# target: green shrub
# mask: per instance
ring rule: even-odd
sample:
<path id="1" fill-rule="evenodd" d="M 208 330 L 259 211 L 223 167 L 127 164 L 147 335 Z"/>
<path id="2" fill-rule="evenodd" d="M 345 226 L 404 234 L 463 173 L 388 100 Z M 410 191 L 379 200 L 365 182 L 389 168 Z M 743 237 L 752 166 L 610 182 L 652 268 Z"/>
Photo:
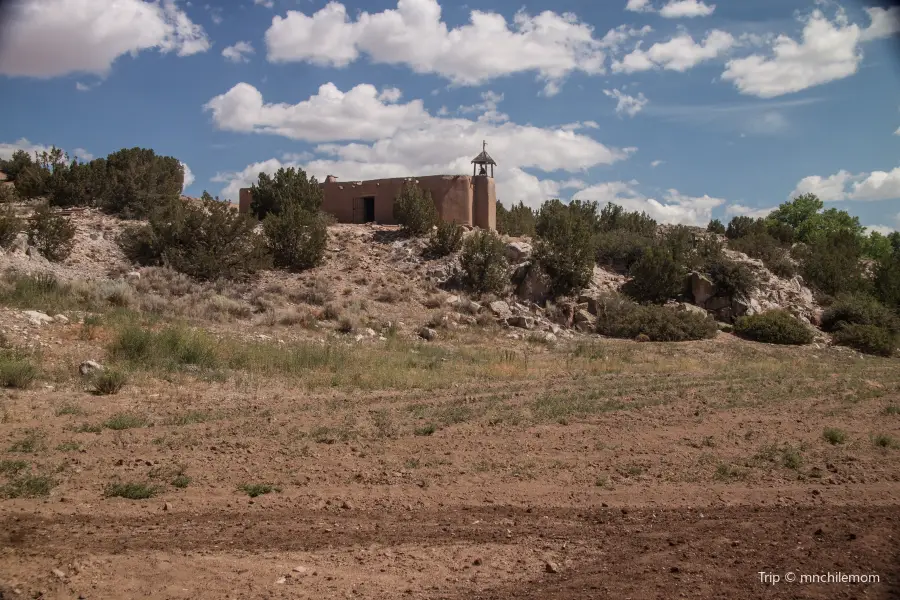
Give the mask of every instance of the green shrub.
<path id="1" fill-rule="evenodd" d="M 148 499 L 156 495 L 159 490 L 157 487 L 142 483 L 110 483 L 105 487 L 104 494 L 107 498 L 114 497 L 119 497 L 134 500 Z"/>
<path id="2" fill-rule="evenodd" d="M 37 377 L 38 371 L 37 367 L 33 364 L 29 358 L 16 351 L 4 350 L 0 355 L 0 386 L 8 388 L 24 389 L 29 387 Z"/>
<path id="3" fill-rule="evenodd" d="M 513 237 L 530 236 L 535 236 L 536 218 L 536 214 L 534 210 L 526 206 L 520 201 L 518 205 L 513 205 L 511 209 L 506 209 L 504 205 L 498 201 L 496 208 L 496 217 L 497 231 L 502 234 L 508 235 Z"/>
<path id="4" fill-rule="evenodd" d="M 23 221 L 18 217 L 16 213 L 11 207 L 5 206 L 0 209 L 0 248 L 7 249 L 11 246 L 24 227 Z"/>
<path id="5" fill-rule="evenodd" d="M 23 169 L 18 175 L 14 183 L 16 193 L 21 197 L 27 199 L 34 199 L 45 195 L 47 182 L 50 174 L 49 171 L 37 165 L 32 165 Z"/>
<path id="6" fill-rule="evenodd" d="M 46 475 L 34 475 L 29 472 L 25 472 L 12 477 L 6 485 L 0 487 L 0 497 L 11 498 L 36 498 L 49 496 L 51 489 L 57 484 L 52 478 Z"/>
<path id="7" fill-rule="evenodd" d="M 273 258 L 274 266 L 294 271 L 299 271 L 318 266 L 323 260 L 327 242 L 327 229 L 326 222 L 321 212 L 309 212 L 298 203 L 292 202 L 282 206 L 282 210 L 277 213 L 269 213 L 263 221 L 263 227 L 267 242 L 267 247 Z"/>
<path id="8" fill-rule="evenodd" d="M 122 149 L 107 156 L 103 169 L 102 180 L 102 194 L 97 200 L 97 204 L 109 212 L 127 218 L 145 218 L 152 214 L 158 207 L 179 199 L 183 187 L 184 169 L 180 162 L 173 157 L 157 155 L 152 149 L 134 148 Z"/>
<path id="9" fill-rule="evenodd" d="M 34 163 L 29 153 L 23 150 L 16 150 L 8 160 L 0 160 L 0 171 L 6 174 L 9 181 L 15 181 L 23 170 L 34 165 Z"/>
<path id="10" fill-rule="evenodd" d="M 834 295 L 865 290 L 868 286 L 861 261 L 862 253 L 861 238 L 854 231 L 842 230 L 817 235 L 814 240 L 798 252 L 801 260 L 801 273 L 810 286 L 828 295 Z"/>
<path id="11" fill-rule="evenodd" d="M 889 309 L 879 302 L 876 298 L 864 293 L 856 293 L 854 294 L 840 294 L 830 306 L 824 311 L 821 321 L 821 327 L 824 331 L 833 332 L 839 330 L 845 325 L 870 325 L 885 329 L 892 334 L 900 333 L 900 319 Z"/>
<path id="12" fill-rule="evenodd" d="M 623 287 L 623 291 L 632 298 L 641 302 L 661 302 L 678 295 L 683 291 L 685 283 L 685 269 L 675 261 L 668 250 L 660 247 L 651 247 L 645 251 L 629 270 L 630 280 Z"/>
<path id="13" fill-rule="evenodd" d="M 833 445 L 841 444 L 845 442 L 847 437 L 846 432 L 840 429 L 836 428 L 826 428 L 823 433 L 824 439 Z"/>
<path id="14" fill-rule="evenodd" d="M 272 177 L 264 173 L 259 174 L 258 180 L 251 188 L 251 212 L 260 219 L 264 219 L 271 213 L 279 214 L 286 205 L 295 205 L 309 213 L 316 213 L 320 210 L 323 199 L 323 192 L 315 177 L 308 177 L 304 170 L 292 168 L 280 168 Z"/>
<path id="15" fill-rule="evenodd" d="M 128 380 L 128 373 L 116 369 L 108 368 L 95 375 L 92 379 L 92 383 L 94 391 L 97 395 L 110 395 L 117 394 L 124 386 Z"/>
<path id="16" fill-rule="evenodd" d="M 460 250 L 463 242 L 463 229 L 460 225 L 450 222 L 442 222 L 431 235 L 425 249 L 426 253 L 431 256 L 440 257 L 447 256 Z"/>
<path id="17" fill-rule="evenodd" d="M 19 197 L 14 185 L 0 182 L 0 204 L 4 204 L 19 201 Z"/>
<path id="18" fill-rule="evenodd" d="M 148 368 L 161 368 L 170 370 L 189 365 L 210 368 L 216 366 L 218 360 L 216 340 L 203 331 L 177 327 L 171 327 L 156 331 L 130 326 L 121 330 L 108 348 L 109 357 L 113 360 L 126 361 L 135 367 Z"/>
<path id="19" fill-rule="evenodd" d="M 279 489 L 272 484 L 266 483 L 257 483 L 255 484 L 242 484 L 238 489 L 242 491 L 252 498 L 258 497 L 258 496 L 280 491 Z"/>
<path id="20" fill-rule="evenodd" d="M 533 255 L 549 278 L 551 295 L 567 294 L 585 287 L 590 280 L 595 262 L 595 252 L 593 241 L 597 220 L 595 203 L 586 203 L 576 200 L 565 206 L 557 200 L 544 203 L 537 217 L 536 231 L 538 236 Z"/>
<path id="21" fill-rule="evenodd" d="M 657 229 L 657 222 L 644 212 L 632 212 L 626 211 L 620 206 L 609 202 L 600 212 L 597 221 L 597 227 L 599 231 L 606 232 L 623 231 L 647 237 L 655 236 Z"/>
<path id="22" fill-rule="evenodd" d="M 889 357 L 893 355 L 898 345 L 898 336 L 885 328 L 874 325 L 854 324 L 843 324 L 832 334 L 834 342 L 838 345 L 850 347 L 865 353 Z"/>
<path id="23" fill-rule="evenodd" d="M 705 269 L 717 289 L 730 296 L 746 296 L 758 286 L 755 275 L 745 264 L 722 257 L 719 257 L 708 262 Z"/>
<path id="24" fill-rule="evenodd" d="M 765 222 L 761 219 L 756 219 L 742 215 L 734 217 L 728 224 L 725 234 L 727 238 L 731 240 L 755 234 L 761 234 L 766 232 Z"/>
<path id="25" fill-rule="evenodd" d="M 755 315 L 742 317 L 737 320 L 734 326 L 735 333 L 750 340 L 766 343 L 793 345 L 802 345 L 811 343 L 815 337 L 812 329 L 801 322 L 788 312 L 783 310 L 773 310 Z"/>
<path id="26" fill-rule="evenodd" d="M 44 257 L 51 261 L 58 262 L 68 257 L 74 247 L 76 228 L 70 218 L 56 212 L 47 205 L 42 205 L 33 214 L 28 230 L 28 240 Z"/>
<path id="27" fill-rule="evenodd" d="M 430 191 L 423 191 L 414 181 L 406 181 L 394 202 L 393 209 L 393 216 L 397 222 L 408 235 L 420 236 L 430 232 L 439 219 Z"/>
<path id="28" fill-rule="evenodd" d="M 103 196 L 107 179 L 106 159 L 97 159 L 88 163 L 80 163 L 74 161 L 69 165 L 62 165 L 53 170 L 47 181 L 48 202 L 52 205 L 64 207 L 75 206 L 93 206 Z"/>
<path id="29" fill-rule="evenodd" d="M 199 202 L 172 201 L 151 215 L 148 224 L 141 228 L 128 230 L 120 239 L 120 244 L 129 258 L 146 266 L 163 265 L 200 280 L 243 279 L 270 264 L 270 258 L 266 252 L 264 239 L 255 233 L 256 220 L 252 216 L 238 213 L 227 203 L 213 198 L 205 191 Z"/>
<path id="30" fill-rule="evenodd" d="M 893 251 L 893 253 L 880 259 L 876 265 L 874 281 L 874 292 L 879 299 L 886 305 L 891 307 L 896 311 L 900 312 L 900 251 Z"/>
<path id="31" fill-rule="evenodd" d="M 793 277 L 798 269 L 791 260 L 789 251 L 780 245 L 777 239 L 766 233 L 756 233 L 729 241 L 730 248 L 736 251 L 741 252 L 752 258 L 762 260 L 765 266 L 777 276 L 787 278 Z"/>
<path id="32" fill-rule="evenodd" d="M 615 295 L 607 295 L 598 300 L 597 332 L 603 335 L 619 338 L 636 339 L 640 336 L 646 336 L 647 341 L 666 342 L 676 342 L 711 338 L 717 334 L 716 323 L 712 318 L 688 311 L 678 311 L 658 305 L 641 305 Z"/>
<path id="33" fill-rule="evenodd" d="M 607 232 L 602 232 L 594 236 L 593 244 L 596 249 L 596 259 L 598 263 L 621 273 L 626 273 L 641 257 L 646 250 L 655 245 L 653 238 L 626 230 L 615 230 Z"/>
<path id="34" fill-rule="evenodd" d="M 460 261 L 463 274 L 463 283 L 471 289 L 481 293 L 500 293 L 504 290 L 508 283 L 507 269 L 508 265 L 505 256 L 505 247 L 499 236 L 492 231 L 484 230 L 475 232 L 465 240 L 460 257 Z"/>
<path id="35" fill-rule="evenodd" d="M 726 231 L 726 227 L 721 221 L 717 219 L 713 219 L 708 223 L 707 228 L 707 232 L 721 235 L 725 235 Z"/>

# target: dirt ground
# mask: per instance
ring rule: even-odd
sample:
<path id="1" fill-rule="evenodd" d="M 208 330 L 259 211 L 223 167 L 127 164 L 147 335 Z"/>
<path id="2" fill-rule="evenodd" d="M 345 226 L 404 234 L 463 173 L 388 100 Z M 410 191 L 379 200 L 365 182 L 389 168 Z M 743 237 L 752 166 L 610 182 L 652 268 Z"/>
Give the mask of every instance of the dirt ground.
<path id="1" fill-rule="evenodd" d="M 51 324 L 41 329 L 43 377 L 28 389 L 1 392 L 0 453 L 8 487 L 15 473 L 44 474 L 54 482 L 47 496 L 0 499 L 0 598 L 359 598 L 474 599 L 551 598 L 900 598 L 900 448 L 900 371 L 895 360 L 863 357 L 833 348 L 782 348 L 745 342 L 724 333 L 709 341 L 672 345 L 609 340 L 564 342 L 554 346 L 498 338 L 489 332 L 437 343 L 411 342 L 397 350 L 374 342 L 354 345 L 345 361 L 389 360 L 384 356 L 432 356 L 433 362 L 393 362 L 388 378 L 368 379 L 365 371 L 324 380 L 319 366 L 300 376 L 259 376 L 250 371 L 210 377 L 201 372 L 138 371 L 119 394 L 90 395 L 76 374 L 79 360 L 102 356 L 110 331 L 85 341 L 72 334 L 77 325 Z M 110 483 L 145 483 L 155 494 L 143 500 L 109 496 Z M 877 583 L 800 583 L 800 575 L 878 576 Z M 270 484 L 272 492 L 251 497 L 246 491 L 252 484 Z"/>

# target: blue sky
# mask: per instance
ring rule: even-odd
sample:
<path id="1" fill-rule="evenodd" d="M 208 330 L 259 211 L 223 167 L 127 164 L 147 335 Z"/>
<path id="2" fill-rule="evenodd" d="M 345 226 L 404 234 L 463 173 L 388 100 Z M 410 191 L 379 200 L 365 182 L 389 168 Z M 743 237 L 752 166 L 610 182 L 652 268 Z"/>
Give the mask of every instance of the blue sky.
<path id="1" fill-rule="evenodd" d="M 760 215 L 796 193 L 810 191 L 883 231 L 900 228 L 900 70 L 897 13 L 849 0 L 754 0 L 712 3 L 699 0 L 483 0 L 476 7 L 435 0 L 387 0 L 328 2 L 320 0 L 147 1 L 139 0 L 29 0 L 5 15 L 0 43 L 0 77 L 4 89 L 0 155 L 54 144 L 82 157 L 103 156 L 122 147 L 143 146 L 180 158 L 190 169 L 188 195 L 205 190 L 231 200 L 261 172 L 287 165 L 346 180 L 443 173 L 466 174 L 484 139 L 497 162 L 498 197 L 507 204 L 521 200 L 533 206 L 551 197 L 612 201 L 650 213 L 660 221 L 705 224 L 711 216 L 726 220 L 736 214 Z"/>

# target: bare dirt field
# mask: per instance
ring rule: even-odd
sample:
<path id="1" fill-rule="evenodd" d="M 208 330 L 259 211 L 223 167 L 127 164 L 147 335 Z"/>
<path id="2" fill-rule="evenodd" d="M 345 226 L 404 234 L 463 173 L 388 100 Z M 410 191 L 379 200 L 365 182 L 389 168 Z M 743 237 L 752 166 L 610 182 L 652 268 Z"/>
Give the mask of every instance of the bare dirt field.
<path id="1" fill-rule="evenodd" d="M 782 348 L 742 341 L 730 335 L 684 344 L 656 344 L 583 337 L 553 345 L 506 338 L 491 331 L 458 332 L 432 344 L 401 336 L 363 342 L 255 343 L 239 337 L 185 338 L 173 347 L 192 347 L 199 357 L 168 365 L 148 350 L 117 395 L 92 395 L 78 376 L 78 363 L 89 356 L 112 362 L 125 351 L 121 325 L 111 316 L 97 325 L 53 323 L 41 328 L 40 377 L 27 389 L 7 389 L 0 400 L 0 485 L 0 598 L 420 598 L 424 599 L 601 598 L 889 598 L 900 595 L 900 448 L 900 370 L 895 362 L 825 347 Z M 800 576 L 831 573 L 880 577 L 877 583 L 800 583 Z M 781 582 L 761 581 L 760 571 L 780 575 Z M 12 324 L 15 314 L 7 310 L 0 321 Z"/>

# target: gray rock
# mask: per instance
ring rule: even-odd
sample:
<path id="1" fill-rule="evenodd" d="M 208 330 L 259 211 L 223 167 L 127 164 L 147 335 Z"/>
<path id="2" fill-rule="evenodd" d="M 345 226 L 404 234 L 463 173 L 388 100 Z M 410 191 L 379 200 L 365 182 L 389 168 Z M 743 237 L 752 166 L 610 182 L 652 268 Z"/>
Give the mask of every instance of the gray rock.
<path id="1" fill-rule="evenodd" d="M 559 566 L 555 562 L 551 561 L 545 561 L 545 571 L 549 573 L 554 573 L 554 574 L 559 572 Z"/>
<path id="2" fill-rule="evenodd" d="M 131 281 L 136 281 L 141 279 L 141 273 L 136 271 L 132 271 L 128 273 L 127 272 L 126 276 L 126 280 Z"/>
<path id="3" fill-rule="evenodd" d="M 506 258 L 512 263 L 518 263 L 530 259 L 533 249 L 531 245 L 525 242 L 512 242 L 507 244 L 505 251 Z"/>
<path id="4" fill-rule="evenodd" d="M 418 333 L 419 337 L 427 341 L 432 341 L 437 338 L 437 333 L 434 329 L 427 327 L 422 327 Z"/>
<path id="5" fill-rule="evenodd" d="M 586 323 L 593 325 L 596 321 L 595 317 L 589 312 L 585 308 L 581 308 L 575 312 L 574 319 L 575 324 Z"/>
<path id="6" fill-rule="evenodd" d="M 524 278 L 517 288 L 517 296 L 521 299 L 541 304 L 545 302 L 549 295 L 549 281 L 538 265 L 532 264 Z"/>
<path id="7" fill-rule="evenodd" d="M 528 330 L 534 329 L 535 325 L 535 319 L 532 317 L 524 315 L 509 316 L 505 321 L 508 326 L 520 328 Z"/>
<path id="8" fill-rule="evenodd" d="M 513 314 L 509 306 L 506 302 L 499 300 L 496 301 L 492 302 L 487 306 L 495 316 L 504 319 L 509 317 Z"/>
<path id="9" fill-rule="evenodd" d="M 705 275 L 693 271 L 690 275 L 690 286 L 694 302 L 697 306 L 705 307 L 706 302 L 715 295 L 716 291 L 714 283 Z"/>
<path id="10" fill-rule="evenodd" d="M 66 316 L 61 314 L 58 314 L 53 317 L 53 321 L 54 321 L 61 324 L 68 324 L 69 320 Z"/>
<path id="11" fill-rule="evenodd" d="M 88 360 L 81 363 L 79 367 L 79 371 L 82 376 L 86 376 L 91 375 L 98 372 L 101 372 L 105 369 L 104 366 L 97 362 L 92 360 Z"/>
<path id="12" fill-rule="evenodd" d="M 593 315 L 597 315 L 598 311 L 598 300 L 596 296 L 588 294 L 582 294 L 578 296 L 577 301 L 579 305 L 585 304 L 587 311 Z"/>
<path id="13" fill-rule="evenodd" d="M 365 334 L 370 337 L 374 337 L 378 334 L 371 328 L 366 328 L 364 331 Z"/>
<path id="14" fill-rule="evenodd" d="M 36 326 L 40 326 L 44 324 L 53 322 L 53 318 L 43 312 L 28 310 L 22 312 L 29 324 Z"/>
<path id="15" fill-rule="evenodd" d="M 706 310 L 698 306 L 684 302 L 668 302 L 666 307 L 679 312 L 692 312 L 702 316 L 707 316 L 708 314 Z"/>

